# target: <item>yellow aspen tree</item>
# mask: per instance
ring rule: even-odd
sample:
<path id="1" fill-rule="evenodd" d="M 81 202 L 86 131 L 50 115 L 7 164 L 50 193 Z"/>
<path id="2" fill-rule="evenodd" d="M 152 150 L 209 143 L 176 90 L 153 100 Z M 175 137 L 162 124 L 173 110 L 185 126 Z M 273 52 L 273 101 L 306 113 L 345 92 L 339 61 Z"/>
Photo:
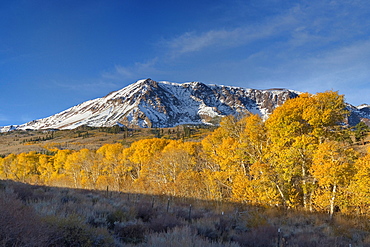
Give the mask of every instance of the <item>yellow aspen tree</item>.
<path id="1" fill-rule="evenodd" d="M 201 156 L 204 162 L 204 166 L 200 174 L 203 179 L 205 187 L 205 199 L 212 200 L 221 200 L 225 197 L 223 194 L 223 185 L 221 185 L 219 181 L 226 180 L 220 176 L 220 172 L 222 173 L 220 165 L 218 162 L 218 160 L 222 159 L 217 152 L 224 139 L 228 138 L 228 133 L 225 121 L 227 119 L 228 118 L 224 118 L 221 122 L 221 126 L 208 135 L 201 141 L 202 149 Z M 231 121 L 235 122 L 232 118 Z M 226 149 L 229 150 L 229 148 Z"/>
<path id="2" fill-rule="evenodd" d="M 240 134 L 240 136 L 236 141 L 235 152 L 231 153 L 236 163 L 236 172 L 234 180 L 232 182 L 233 196 L 233 200 L 258 204 L 275 205 L 279 204 L 275 197 L 277 189 L 273 178 L 271 172 L 275 172 L 271 168 L 268 172 L 264 168 L 269 166 L 268 161 L 270 149 L 270 141 L 265 124 L 261 117 L 255 114 L 249 114 L 238 122 L 243 126 L 243 130 Z"/>
<path id="3" fill-rule="evenodd" d="M 123 157 L 130 161 L 131 167 L 131 175 L 137 185 L 136 187 L 139 189 L 148 189 L 147 183 L 148 184 L 147 180 L 152 164 L 153 159 L 162 151 L 169 142 L 169 140 L 156 138 L 150 139 L 145 139 L 137 141 L 131 144 L 129 148 L 123 150 Z"/>
<path id="4" fill-rule="evenodd" d="M 282 201 L 285 206 L 291 207 L 293 203 L 291 199 L 297 195 L 290 193 L 294 191 L 293 177 L 300 177 L 300 170 L 304 170 L 308 169 L 298 162 L 297 156 L 293 154 L 296 153 L 292 146 L 301 135 L 310 132 L 311 130 L 310 126 L 302 119 L 303 111 L 306 105 L 310 104 L 311 98 L 311 94 L 301 94 L 298 98 L 290 99 L 286 101 L 283 105 L 275 109 L 265 123 L 271 143 L 269 146 L 268 161 L 277 176 L 271 177 L 275 183 Z M 302 180 L 307 180 L 307 178 L 303 176 Z M 301 165 L 303 169 L 299 169 L 300 165 Z"/>
<path id="5" fill-rule="evenodd" d="M 81 184 L 84 188 L 93 189 L 97 189 L 97 182 L 99 177 L 102 173 L 103 167 L 100 157 L 102 157 L 95 152 L 95 151 L 87 149 L 81 149 L 81 150 L 77 152 L 78 159 L 76 161 L 81 170 Z"/>
<path id="6" fill-rule="evenodd" d="M 103 160 L 102 155 L 98 154 L 94 150 L 90 150 L 90 151 L 87 162 L 85 167 L 88 174 L 88 184 L 90 188 L 95 189 L 105 189 L 107 185 L 106 183 L 102 183 L 107 181 L 106 177 L 111 177 L 114 175 L 108 176 L 106 176 L 105 169 L 106 167 L 102 160 Z"/>
<path id="7" fill-rule="evenodd" d="M 82 168 L 80 158 L 80 156 L 78 152 L 73 152 L 68 155 L 64 165 L 64 169 L 68 179 L 70 179 L 71 182 L 74 188 L 79 188 L 81 184 L 81 174 Z"/>
<path id="8" fill-rule="evenodd" d="M 224 199 L 225 199 L 225 195 L 224 190 L 228 188 L 224 188 L 224 186 L 220 186 L 219 181 L 225 180 L 221 176 L 225 174 L 218 172 L 220 171 L 213 171 L 209 169 L 204 169 L 200 174 L 203 179 L 205 188 L 205 199 L 209 200 L 213 200 L 220 201 Z"/>
<path id="9" fill-rule="evenodd" d="M 220 124 L 220 127 L 214 131 L 202 140 L 203 154 L 203 158 L 205 162 L 205 169 L 210 170 L 204 174 L 207 174 L 208 182 L 211 182 L 213 190 L 218 190 L 217 194 L 219 194 L 224 198 L 229 198 L 232 194 L 232 184 L 235 176 L 239 173 L 245 173 L 245 159 L 244 154 L 241 150 L 241 137 L 245 128 L 245 123 L 244 118 L 238 121 L 235 117 L 229 116 L 223 118 Z M 214 179 L 211 179 L 212 175 Z"/>
<path id="10" fill-rule="evenodd" d="M 1 170 L 2 178 L 5 179 L 11 179 L 16 180 L 15 174 L 13 174 L 13 167 L 16 166 L 16 160 L 17 156 L 14 154 L 10 154 L 3 158 L 2 159 L 1 166 Z"/>
<path id="11" fill-rule="evenodd" d="M 179 173 L 175 182 L 175 194 L 180 197 L 194 198 L 203 199 L 207 199 L 206 194 L 206 189 L 203 177 L 202 176 L 200 171 L 197 171 L 189 170 L 187 171 L 183 171 Z"/>
<path id="12" fill-rule="evenodd" d="M 231 184 L 235 175 L 238 173 L 237 164 L 234 159 L 235 155 L 235 149 L 237 145 L 234 139 L 230 137 L 226 138 L 226 137 L 218 142 L 215 146 L 212 139 L 212 136 L 208 136 L 202 141 L 203 147 L 206 153 L 206 159 L 207 165 L 206 169 L 210 171 L 206 173 L 209 181 L 212 182 L 213 190 L 217 189 L 219 191 L 216 193 L 221 195 L 221 197 L 225 198 L 229 197 L 232 189 Z"/>
<path id="13" fill-rule="evenodd" d="M 244 128 L 239 139 L 240 146 L 238 151 L 240 154 L 240 159 L 243 163 L 241 164 L 246 175 L 248 169 L 248 165 L 252 164 L 256 162 L 265 162 L 266 160 L 270 141 L 267 135 L 267 130 L 264 123 L 262 119 L 258 114 L 252 114 L 247 116 L 241 120 L 244 125 Z M 249 164 L 244 164 L 247 162 Z"/>
<path id="14" fill-rule="evenodd" d="M 51 185 L 50 182 L 54 173 L 55 173 L 55 170 L 53 166 L 53 159 L 54 157 L 49 155 L 41 154 L 39 157 L 39 162 L 38 171 L 40 175 L 39 176 L 39 183 L 47 185 Z"/>
<path id="15" fill-rule="evenodd" d="M 269 152 L 269 139 L 266 132 L 266 128 L 262 119 L 257 115 L 250 114 L 237 121 L 234 117 L 226 117 L 221 122 L 221 126 L 205 138 L 202 142 L 205 159 L 207 163 L 214 175 L 215 180 L 219 186 L 219 190 L 223 190 L 225 192 L 229 191 L 225 196 L 239 197 L 236 192 L 242 183 L 247 183 L 250 178 L 250 166 L 256 162 L 265 162 L 267 158 L 267 152 Z M 239 179 L 235 180 L 236 176 Z"/>
<path id="16" fill-rule="evenodd" d="M 67 157 L 74 151 L 66 149 L 64 150 L 56 150 L 53 161 L 54 173 L 53 173 L 51 178 L 52 182 L 54 185 L 65 186 L 67 185 L 65 181 L 64 181 L 66 177 L 65 164 L 67 160 Z"/>
<path id="17" fill-rule="evenodd" d="M 344 202 L 337 201 L 337 197 L 349 184 L 355 172 L 354 163 L 358 154 L 352 149 L 347 147 L 342 143 L 331 141 L 327 141 L 320 144 L 315 152 L 312 165 L 310 170 L 312 174 L 317 181 L 320 190 L 315 191 L 316 193 L 315 204 L 328 209 L 331 218 L 333 215 L 336 204 L 343 205 L 346 203 Z M 320 191 L 323 196 L 327 200 L 320 200 Z"/>
<path id="18" fill-rule="evenodd" d="M 123 167 L 123 146 L 119 142 L 114 144 L 106 144 L 99 148 L 96 153 L 102 157 L 103 172 L 99 178 L 100 184 L 107 186 L 111 185 L 112 189 L 120 191 L 124 179 L 129 171 Z M 105 180 L 105 185 L 104 183 Z"/>
<path id="19" fill-rule="evenodd" d="M 256 162 L 252 165 L 251 165 L 249 173 L 250 179 L 246 179 L 242 174 L 236 177 L 233 186 L 233 200 L 239 202 L 243 202 L 251 204 L 260 205 L 264 205 L 275 206 L 281 204 L 281 199 L 278 191 L 271 177 L 274 176 L 273 171 L 269 165 L 257 162 Z"/>
<path id="20" fill-rule="evenodd" d="M 318 93 L 312 96 L 312 101 L 304 108 L 303 117 L 312 128 L 312 134 L 319 140 L 319 144 L 328 139 L 331 140 L 336 139 L 340 129 L 343 126 L 339 125 L 344 121 L 345 116 L 348 114 L 344 100 L 344 95 L 339 95 L 338 92 L 332 91 L 325 91 L 327 92 Z"/>
<path id="21" fill-rule="evenodd" d="M 219 154 L 217 152 L 218 148 L 221 144 L 223 140 L 227 138 L 227 134 L 225 133 L 223 129 L 219 128 L 217 129 L 207 136 L 201 141 L 203 153 L 202 154 L 204 160 L 205 160 L 207 168 L 212 171 L 217 171 L 220 169 L 220 165 L 218 163 L 219 158 Z"/>
<path id="22" fill-rule="evenodd" d="M 199 155 L 201 147 L 200 143 L 192 142 L 184 142 L 180 140 L 171 140 L 158 155 L 153 160 L 153 164 L 148 175 L 148 183 L 153 184 L 152 188 L 157 188 L 152 193 L 164 193 L 174 195 L 178 195 L 177 193 L 182 190 L 181 188 L 185 186 L 189 186 L 178 181 L 178 176 L 182 174 L 182 182 L 190 182 L 184 178 L 186 178 L 186 173 L 191 173 L 194 171 L 199 172 L 201 169 L 200 159 Z"/>
<path id="23" fill-rule="evenodd" d="M 303 134 L 307 134 L 312 132 L 312 127 L 308 123 L 303 117 L 303 113 L 306 107 L 312 104 L 313 99 L 311 94 L 303 93 L 299 97 L 287 100 L 284 104 L 274 110 L 273 112 L 266 121 L 266 126 L 269 132 L 269 136 L 274 144 L 281 147 L 288 146 L 294 141 L 294 138 Z"/>
<path id="24" fill-rule="evenodd" d="M 0 157 L 0 179 L 4 179 L 6 176 L 5 172 L 4 171 L 4 158 L 2 157 Z"/>
<path id="25" fill-rule="evenodd" d="M 122 160 L 120 164 L 114 168 L 114 172 L 113 179 L 116 181 L 118 188 L 119 191 L 124 190 L 128 190 L 132 189 L 132 185 L 135 180 L 137 179 L 136 175 L 137 175 L 136 171 L 134 171 L 135 164 L 128 159 L 128 158 L 124 156 L 124 152 L 122 152 Z"/>
<path id="26" fill-rule="evenodd" d="M 180 145 L 171 145 L 171 143 L 166 146 L 162 152 L 154 159 L 150 174 L 148 176 L 150 182 L 154 182 L 158 187 L 163 188 L 164 192 L 168 193 L 176 197 L 176 190 L 174 186 L 176 185 L 178 175 L 183 172 L 191 171 L 193 165 L 191 156 L 186 150 L 182 149 Z M 177 142 L 176 140 L 171 142 Z"/>
<path id="27" fill-rule="evenodd" d="M 266 125 L 271 143 L 274 150 L 273 154 L 278 155 L 282 151 L 283 156 L 280 161 L 280 162 L 292 156 L 290 151 L 286 150 L 291 149 L 294 145 L 299 148 L 304 147 L 310 144 L 315 144 L 317 140 L 309 138 L 312 131 L 312 128 L 303 117 L 303 113 L 306 107 L 312 104 L 312 95 L 305 93 L 296 98 L 287 100 L 282 106 L 278 107 L 266 121 Z M 287 163 L 296 163 L 291 161 L 287 161 Z"/>
<path id="28" fill-rule="evenodd" d="M 130 147 L 128 148 L 124 148 L 122 152 L 123 162 L 124 166 L 125 166 L 132 181 L 134 181 L 139 178 L 141 168 L 141 164 L 138 164 L 134 162 L 130 159 L 132 155 L 133 155 L 135 151 L 134 148 Z"/>
<path id="29" fill-rule="evenodd" d="M 171 140 L 166 147 L 165 146 L 162 152 L 163 153 L 167 152 L 167 150 L 172 150 L 176 149 L 178 150 L 182 150 L 188 154 L 191 160 L 189 164 L 193 165 L 190 169 L 201 170 L 201 152 L 202 147 L 200 143 L 198 142 L 193 142 L 189 141 L 185 142 L 181 140 Z"/>
<path id="30" fill-rule="evenodd" d="M 368 149 L 366 155 L 356 160 L 355 166 L 355 170 L 356 170 L 355 174 L 351 180 L 350 185 L 348 189 L 350 196 L 351 205 L 357 209 L 359 214 L 362 215 L 370 216 L 370 158 L 370 149 Z"/>
<path id="31" fill-rule="evenodd" d="M 73 182 L 74 187 L 79 188 L 93 189 L 97 189 L 97 182 L 99 177 L 102 172 L 100 156 L 95 153 L 95 151 L 91 150 L 85 148 L 78 151 L 72 153 L 68 156 L 64 166 L 66 173 Z"/>
<path id="32" fill-rule="evenodd" d="M 147 164 L 151 161 L 153 157 L 163 150 L 165 146 L 169 143 L 169 140 L 156 138 L 151 138 L 153 139 L 145 139 L 137 141 L 133 143 L 132 144 L 129 149 L 130 149 L 134 152 L 131 152 L 129 159 L 133 161 L 133 162 L 141 164 Z"/>
<path id="33" fill-rule="evenodd" d="M 301 202 L 304 208 L 312 211 L 312 194 L 315 181 L 309 171 L 312 164 L 313 152 L 317 147 L 317 145 L 327 139 L 328 140 L 336 139 L 341 126 L 340 124 L 346 114 L 344 100 L 343 96 L 333 91 L 322 92 L 315 95 L 305 93 L 296 98 L 287 100 L 284 104 L 275 110 L 266 122 L 266 126 L 268 130 L 268 134 L 271 139 L 271 151 L 270 163 L 276 164 L 277 173 L 282 178 L 279 186 L 287 199 L 296 195 L 291 195 L 291 191 L 299 192 L 302 196 Z M 298 177 L 299 179 L 292 179 Z"/>
<path id="34" fill-rule="evenodd" d="M 18 155 L 17 156 L 16 162 L 16 166 L 11 169 L 13 169 L 13 173 L 17 179 L 18 181 L 32 183 L 37 181 L 39 173 L 38 172 L 38 168 L 37 170 L 39 163 L 38 159 L 38 155 L 36 152 L 32 151 L 33 152 L 26 153 L 22 153 Z"/>

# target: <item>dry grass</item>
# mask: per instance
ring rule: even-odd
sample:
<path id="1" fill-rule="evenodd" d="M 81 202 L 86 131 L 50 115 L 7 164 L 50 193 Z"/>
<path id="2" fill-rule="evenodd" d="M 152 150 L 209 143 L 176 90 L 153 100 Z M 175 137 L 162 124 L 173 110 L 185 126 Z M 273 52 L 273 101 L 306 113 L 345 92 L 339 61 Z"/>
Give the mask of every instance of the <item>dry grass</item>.
<path id="1" fill-rule="evenodd" d="M 0 181 L 0 245 L 7 246 L 175 246 L 228 246 L 232 247 L 241 246 L 278 246 L 311 246 L 370 246 L 370 219 L 338 214 L 331 221 L 328 215 L 291 210 L 283 210 L 276 208 L 263 208 L 240 204 L 213 202 L 182 198 L 171 198 L 159 196 L 118 193 L 113 192 L 108 194 L 104 191 L 75 190 L 71 189 L 28 185 L 9 181 Z"/>

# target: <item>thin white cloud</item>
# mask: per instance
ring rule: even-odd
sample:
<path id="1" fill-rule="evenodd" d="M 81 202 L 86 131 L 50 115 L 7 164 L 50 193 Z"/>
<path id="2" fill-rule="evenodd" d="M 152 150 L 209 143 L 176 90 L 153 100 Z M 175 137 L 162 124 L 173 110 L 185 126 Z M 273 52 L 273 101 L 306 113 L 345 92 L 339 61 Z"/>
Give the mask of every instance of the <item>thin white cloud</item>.
<path id="1" fill-rule="evenodd" d="M 137 68 L 133 69 L 131 67 L 131 69 L 127 67 L 119 66 L 121 65 L 116 65 L 115 68 L 114 74 L 105 74 L 105 75 L 108 79 L 109 77 L 114 78 L 121 78 L 121 77 L 126 78 L 130 78 L 134 77 L 135 72 L 133 71 L 136 70 L 137 70 Z"/>
<path id="2" fill-rule="evenodd" d="M 116 65 L 113 71 L 109 72 L 104 72 L 101 76 L 105 79 L 117 81 L 130 79 L 136 79 L 146 77 L 150 77 L 161 73 L 156 67 L 158 62 L 158 58 L 155 58 L 143 63 L 139 62 L 134 63 L 132 66 L 128 66 Z"/>
<path id="3" fill-rule="evenodd" d="M 272 37 L 290 28 L 295 21 L 293 15 L 286 15 L 277 17 L 271 20 L 267 20 L 265 23 L 257 25 L 249 25 L 244 27 L 240 27 L 232 29 L 226 29 L 210 30 L 202 33 L 190 32 L 185 33 L 173 39 L 163 42 L 169 49 L 170 53 L 174 56 L 201 51 L 210 47 L 222 48 L 223 47 L 236 47 L 248 44 L 253 42 Z"/>
<path id="4" fill-rule="evenodd" d="M 286 47 L 297 48 L 306 46 L 311 47 L 321 47 L 332 42 L 337 42 L 360 34 L 363 28 L 364 22 L 355 18 L 359 16 L 365 16 L 366 10 L 355 3 L 340 4 L 333 1 L 315 1 L 304 4 L 302 3 L 293 5 L 290 9 L 282 11 L 279 15 L 263 17 L 257 22 L 248 22 L 236 28 L 231 28 L 215 29 L 201 32 L 197 31 L 187 32 L 172 39 L 164 41 L 163 45 L 168 47 L 170 54 L 175 57 L 183 54 L 200 52 L 208 48 L 215 48 L 220 49 L 226 47 L 237 47 L 265 40 L 272 42 L 282 42 L 286 44 Z M 284 39 L 278 41 L 279 37 L 284 37 Z"/>

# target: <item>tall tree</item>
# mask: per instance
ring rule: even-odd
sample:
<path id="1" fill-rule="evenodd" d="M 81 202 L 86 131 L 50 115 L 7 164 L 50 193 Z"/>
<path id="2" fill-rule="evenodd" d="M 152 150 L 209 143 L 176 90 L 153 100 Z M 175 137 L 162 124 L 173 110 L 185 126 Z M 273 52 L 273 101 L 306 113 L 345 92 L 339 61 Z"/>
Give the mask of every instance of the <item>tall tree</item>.
<path id="1" fill-rule="evenodd" d="M 317 181 L 320 188 L 316 194 L 316 204 L 324 207 L 328 206 L 330 217 L 332 217 L 334 212 L 335 206 L 337 202 L 337 195 L 348 186 L 355 172 L 354 163 L 357 157 L 357 153 L 353 149 L 346 147 L 343 143 L 339 143 L 334 141 L 327 141 L 320 144 L 315 152 L 312 166 L 310 170 L 312 174 Z"/>
<path id="2" fill-rule="evenodd" d="M 113 189 L 120 191 L 122 189 L 122 185 L 127 177 L 129 171 L 131 170 L 124 166 L 123 151 L 123 146 L 119 143 L 114 144 L 106 144 L 99 148 L 96 153 L 101 156 L 102 160 L 102 172 L 99 178 L 99 183 L 105 186 L 109 186 Z"/>
<path id="3" fill-rule="evenodd" d="M 366 155 L 356 160 L 355 166 L 356 174 L 351 178 L 350 185 L 348 189 L 349 195 L 350 193 L 351 205 L 357 209 L 359 214 L 363 215 L 370 216 L 370 210 L 369 208 L 370 202 L 370 150 L 369 148 Z"/>
<path id="4" fill-rule="evenodd" d="M 39 183 L 50 185 L 50 181 L 52 180 L 53 175 L 55 172 L 55 170 L 53 164 L 53 156 L 49 155 L 41 154 L 43 155 L 39 155 L 39 164 L 38 168 L 39 176 Z"/>
<path id="5" fill-rule="evenodd" d="M 305 93 L 296 98 L 288 100 L 274 111 L 266 122 L 266 125 L 271 142 L 270 163 L 277 164 L 273 166 L 278 170 L 276 174 L 280 176 L 278 185 L 280 193 L 284 200 L 290 201 L 291 192 L 302 194 L 302 203 L 304 208 L 312 210 L 312 205 L 311 198 L 315 181 L 312 177 L 309 171 L 312 164 L 313 152 L 319 144 L 327 140 L 331 140 L 336 139 L 342 127 L 341 123 L 344 119 L 346 112 L 345 110 L 344 97 L 336 92 L 328 91 L 323 93 L 319 93 L 315 95 Z"/>
<path id="6" fill-rule="evenodd" d="M 232 184 L 235 176 L 239 173 L 245 173 L 245 166 L 244 155 L 240 150 L 241 136 L 245 128 L 245 123 L 242 118 L 239 122 L 234 116 L 228 116 L 223 118 L 220 124 L 220 127 L 214 131 L 202 140 L 202 144 L 207 171 L 204 173 L 207 179 L 211 193 L 209 194 L 220 195 L 217 197 L 226 198 L 230 198 L 232 191 Z"/>
<path id="7" fill-rule="evenodd" d="M 31 183 L 36 181 L 39 174 L 38 168 L 39 162 L 38 163 L 39 156 L 36 152 L 32 151 L 28 153 L 22 153 L 18 155 L 16 161 L 17 159 L 16 165 L 12 168 L 13 170 L 13 174 L 14 174 L 18 181 Z"/>
<path id="8" fill-rule="evenodd" d="M 1 161 L 0 166 L 1 164 L 0 170 L 0 174 L 2 178 L 7 179 L 12 179 L 16 180 L 17 178 L 15 173 L 14 172 L 14 168 L 17 164 L 17 155 L 13 154 L 10 154 L 5 157 L 1 159 Z"/>
<path id="9" fill-rule="evenodd" d="M 146 188 L 148 187 L 147 178 L 151 171 L 152 162 L 155 157 L 162 151 L 169 142 L 169 140 L 156 138 L 150 139 L 145 139 L 137 141 L 132 143 L 130 147 L 123 150 L 123 158 L 130 162 L 130 167 L 131 175 L 136 184 L 137 188 L 145 186 Z"/>

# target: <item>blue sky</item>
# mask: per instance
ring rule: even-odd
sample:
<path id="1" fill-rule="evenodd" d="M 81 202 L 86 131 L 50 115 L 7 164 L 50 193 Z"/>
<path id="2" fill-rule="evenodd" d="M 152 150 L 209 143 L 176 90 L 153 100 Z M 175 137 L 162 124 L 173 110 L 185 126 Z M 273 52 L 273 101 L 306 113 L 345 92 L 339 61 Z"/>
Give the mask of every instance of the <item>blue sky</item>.
<path id="1" fill-rule="evenodd" d="M 91 0 L 87 1 L 65 0 L 14 0 L 0 2 L 0 126 L 23 123 L 52 115 L 90 99 L 102 97 L 112 91 L 120 89 L 140 79 L 149 78 L 174 82 L 200 81 L 209 84 L 219 84 L 260 89 L 280 87 L 313 93 L 334 90 L 345 95 L 346 101 L 354 105 L 370 102 L 370 3 L 364 0 L 340 1 L 312 0 L 308 1 L 262 0 L 178 0 Z"/>

